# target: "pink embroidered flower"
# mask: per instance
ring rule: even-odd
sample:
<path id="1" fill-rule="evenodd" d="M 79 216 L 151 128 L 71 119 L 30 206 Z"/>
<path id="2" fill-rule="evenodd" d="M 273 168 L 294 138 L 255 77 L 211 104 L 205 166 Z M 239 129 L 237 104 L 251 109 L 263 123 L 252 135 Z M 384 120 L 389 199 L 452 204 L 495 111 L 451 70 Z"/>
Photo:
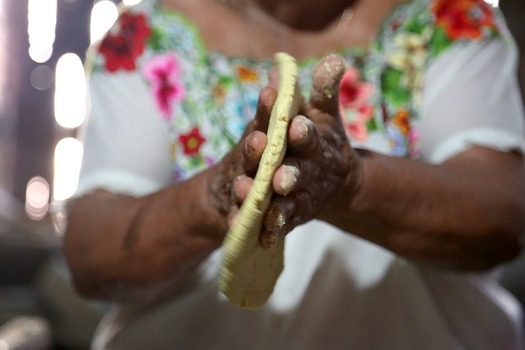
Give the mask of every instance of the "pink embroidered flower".
<path id="1" fill-rule="evenodd" d="M 345 128 L 347 135 L 348 135 L 354 139 L 361 142 L 366 141 L 366 140 L 368 136 L 368 131 L 364 122 L 360 121 L 356 121 L 352 122 L 349 122 L 345 124 Z"/>
<path id="2" fill-rule="evenodd" d="M 409 149 L 409 153 L 412 158 L 419 158 L 420 154 L 419 147 L 419 142 L 420 136 L 419 138 L 419 133 L 416 129 L 412 128 L 408 136 Z"/>
<path id="3" fill-rule="evenodd" d="M 180 67 L 177 58 L 172 54 L 165 54 L 156 56 L 146 63 L 143 70 L 143 74 L 150 83 L 152 92 L 154 96 L 158 108 L 164 118 L 168 121 L 170 121 L 174 102 L 177 102 L 182 100 L 185 94 L 185 89 L 179 79 L 180 71 Z"/>
<path id="4" fill-rule="evenodd" d="M 340 115 L 346 130 L 349 137 L 359 141 L 365 141 L 368 136 L 368 132 L 366 124 L 373 116 L 373 108 L 369 100 L 374 88 L 371 84 L 362 81 L 358 70 L 351 66 L 346 72 L 341 80 L 339 98 L 339 103 Z"/>

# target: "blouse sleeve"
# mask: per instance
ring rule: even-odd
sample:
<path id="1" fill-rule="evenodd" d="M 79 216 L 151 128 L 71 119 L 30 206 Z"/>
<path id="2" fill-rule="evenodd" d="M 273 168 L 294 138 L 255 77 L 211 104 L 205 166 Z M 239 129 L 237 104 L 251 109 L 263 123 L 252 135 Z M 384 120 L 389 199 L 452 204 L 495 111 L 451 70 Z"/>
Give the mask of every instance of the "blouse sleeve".
<path id="1" fill-rule="evenodd" d="M 439 163 L 475 145 L 484 146 L 504 151 L 515 150 L 523 153 L 525 149 L 524 113 L 517 80 L 517 53 L 514 46 L 500 39 L 479 41 L 455 47 L 444 53 L 430 65 L 425 78 L 423 97 L 422 117 L 420 127 L 421 153 L 424 159 L 432 163 Z"/>
<path id="2" fill-rule="evenodd" d="M 89 117 L 81 136 L 84 146 L 84 153 L 77 195 L 81 195 L 94 189 L 101 188 L 115 192 L 133 195 L 144 195 L 155 191 L 169 184 L 171 175 L 168 132 L 164 122 L 158 115 L 153 102 L 147 93 L 146 88 L 137 72 L 114 73 L 94 72 L 89 81 L 89 87 L 91 107 Z"/>

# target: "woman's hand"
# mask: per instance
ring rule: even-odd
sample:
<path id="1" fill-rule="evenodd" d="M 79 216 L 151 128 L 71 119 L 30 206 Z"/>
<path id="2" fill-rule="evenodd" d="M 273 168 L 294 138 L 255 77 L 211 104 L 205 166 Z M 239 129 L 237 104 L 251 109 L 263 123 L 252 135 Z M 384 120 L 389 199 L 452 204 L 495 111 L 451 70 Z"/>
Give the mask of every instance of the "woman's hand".
<path id="1" fill-rule="evenodd" d="M 265 87 L 260 94 L 256 114 L 254 119 L 247 127 L 239 143 L 215 167 L 213 176 L 208 177 L 210 180 L 208 188 L 208 192 L 211 198 L 211 203 L 225 219 L 232 220 L 238 209 L 238 205 L 246 195 L 256 173 L 263 152 L 266 146 L 267 140 L 266 133 L 272 108 L 277 96 L 277 92 L 272 87 Z"/>
<path id="2" fill-rule="evenodd" d="M 346 67 L 342 58 L 334 55 L 330 55 L 321 60 L 314 69 L 311 96 L 310 100 L 302 110 L 302 114 L 293 119 L 289 128 L 287 153 L 282 165 L 277 170 L 273 179 L 273 188 L 275 193 L 265 218 L 261 236 L 261 247 L 268 247 L 275 243 L 276 239 L 285 235 L 295 227 L 319 216 L 325 211 L 329 211 L 334 204 L 335 194 L 343 188 L 353 188 L 357 184 L 359 163 L 349 144 L 339 117 L 338 108 L 338 95 L 339 83 Z M 245 176 L 236 177 L 233 190 L 234 197 L 239 204 L 246 196 L 252 182 L 251 174 L 247 171 Z M 247 138 L 246 149 L 253 149 L 254 144 L 265 145 L 264 136 L 259 132 Z M 262 150 L 257 148 L 247 163 L 251 166 L 259 160 Z M 253 142 L 254 136 L 260 137 L 260 143 Z M 245 152 L 244 159 L 248 159 L 249 152 Z M 266 98 L 261 94 L 261 101 Z"/>
<path id="3" fill-rule="evenodd" d="M 317 65 L 314 73 L 311 99 L 301 112 L 307 117 L 296 116 L 289 127 L 287 153 L 282 165 L 275 174 L 273 180 L 274 196 L 264 220 L 260 241 L 261 247 L 269 247 L 295 227 L 313 219 L 319 219 L 419 263 L 455 270 L 480 270 L 489 268 L 514 258 L 520 250 L 519 238 L 525 227 L 525 188 L 523 155 L 516 152 L 504 152 L 482 147 L 472 147 L 438 165 L 351 148 L 346 137 L 338 115 L 337 91 L 340 77 L 344 74 L 344 63 L 336 56 L 328 56 Z M 234 178 L 232 193 L 236 203 L 240 204 L 246 196 L 252 182 L 250 170 Z M 262 151 L 254 146 L 253 137 L 257 135 L 261 145 L 265 144 L 265 135 L 258 132 L 248 137 L 243 157 L 251 167 L 257 163 Z M 257 149 L 252 153 L 245 151 L 253 148 Z"/>

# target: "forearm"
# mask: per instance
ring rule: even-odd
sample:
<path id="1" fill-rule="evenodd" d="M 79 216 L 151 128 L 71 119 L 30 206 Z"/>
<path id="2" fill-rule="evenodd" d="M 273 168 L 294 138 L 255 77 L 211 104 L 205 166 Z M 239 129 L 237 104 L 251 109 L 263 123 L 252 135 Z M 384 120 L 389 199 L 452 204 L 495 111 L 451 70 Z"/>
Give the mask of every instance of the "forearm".
<path id="1" fill-rule="evenodd" d="M 506 154 L 486 149 L 474 149 L 437 166 L 415 161 L 365 152 L 361 155 L 362 178 L 355 196 L 348 195 L 353 189 L 342 191 L 336 205 L 324 215 L 323 219 L 339 227 L 385 247 L 412 260 L 453 269 L 484 269 L 510 259 L 519 252 L 519 236 L 524 229 L 525 207 L 524 201 L 525 197 L 523 165 L 519 156 L 511 153 Z"/>
<path id="2" fill-rule="evenodd" d="M 90 297 L 117 300 L 129 299 L 134 296 L 146 296 L 185 280 L 204 259 L 221 244 L 223 236 L 227 228 L 225 215 L 212 205 L 213 201 L 208 198 L 208 176 L 211 176 L 212 168 L 183 183 L 172 186 L 149 196 L 138 198 L 114 194 L 104 191 L 97 191 L 73 202 L 69 210 L 68 217 L 69 224 L 65 234 L 64 247 L 77 289 L 83 294 Z"/>

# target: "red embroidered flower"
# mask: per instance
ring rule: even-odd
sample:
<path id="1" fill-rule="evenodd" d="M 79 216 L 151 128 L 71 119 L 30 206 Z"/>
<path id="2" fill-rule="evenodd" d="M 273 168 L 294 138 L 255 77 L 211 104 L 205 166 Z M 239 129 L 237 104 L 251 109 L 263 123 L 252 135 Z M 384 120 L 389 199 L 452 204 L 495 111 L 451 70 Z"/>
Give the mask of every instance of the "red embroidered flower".
<path id="1" fill-rule="evenodd" d="M 484 0 L 437 0 L 432 9 L 437 18 L 437 26 L 443 26 L 448 37 L 452 39 L 476 39 L 480 37 L 484 28 L 495 28 L 496 26 L 490 7 Z"/>
<path id="2" fill-rule="evenodd" d="M 194 127 L 189 133 L 185 134 L 179 136 L 179 140 L 183 146 L 183 151 L 185 155 L 193 156 L 199 154 L 200 148 L 206 140 L 205 138 L 201 136 L 200 131 L 197 127 Z"/>
<path id="3" fill-rule="evenodd" d="M 341 81 L 340 86 L 339 100 L 340 108 L 351 108 L 362 111 L 368 110 L 365 107 L 369 104 L 368 100 L 373 91 L 372 85 L 361 80 L 359 71 L 351 66 L 345 73 Z M 367 114 L 362 117 L 366 119 L 371 116 Z"/>
<path id="4" fill-rule="evenodd" d="M 108 71 L 114 72 L 120 69 L 131 71 L 136 68 L 135 60 L 144 52 L 147 39 L 151 32 L 145 17 L 143 14 L 139 14 L 123 13 L 119 18 L 117 24 L 117 32 L 110 31 L 101 43 L 99 49 L 100 53 L 105 56 L 105 66 Z"/>

